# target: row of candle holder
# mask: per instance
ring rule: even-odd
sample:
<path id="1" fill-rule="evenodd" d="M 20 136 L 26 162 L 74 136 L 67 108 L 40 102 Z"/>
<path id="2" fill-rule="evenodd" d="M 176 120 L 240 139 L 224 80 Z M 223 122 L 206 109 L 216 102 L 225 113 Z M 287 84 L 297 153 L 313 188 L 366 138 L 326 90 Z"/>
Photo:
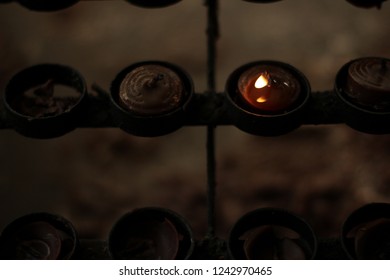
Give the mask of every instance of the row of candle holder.
<path id="1" fill-rule="evenodd" d="M 31 10 L 38 11 L 55 11 L 67 8 L 72 6 L 83 0 L 63 0 L 59 1 L 47 0 L 0 0 L 0 3 L 4 3 L 17 2 L 23 6 Z M 137 6 L 147 8 L 157 8 L 169 6 L 177 3 L 182 0 L 124 0 L 130 3 Z M 375 7 L 380 8 L 382 4 L 385 0 L 346 0 L 350 3 L 358 7 L 368 8 Z M 244 0 L 242 1 L 257 3 L 269 3 L 281 1 L 282 0 Z"/>
<path id="2" fill-rule="evenodd" d="M 229 259 L 250 259 L 254 260 L 275 259 L 315 259 L 317 252 L 317 238 L 309 224 L 300 217 L 293 213 L 279 208 L 259 208 L 244 215 L 235 223 L 230 232 L 227 244 L 227 252 L 218 257 Z M 165 208 L 151 207 L 144 207 L 125 214 L 115 223 L 108 237 L 108 244 L 109 258 L 134 260 L 141 259 L 159 259 L 163 260 L 182 259 L 193 259 L 197 257 L 194 253 L 195 242 L 191 228 L 186 220 L 174 211 Z M 5 227 L 0 236 L 0 259 L 77 259 L 81 258 L 80 243 L 76 229 L 70 222 L 61 216 L 48 213 L 33 213 L 16 219 Z M 388 245 L 390 241 L 390 204 L 382 203 L 370 203 L 356 210 L 348 217 L 342 227 L 341 244 L 347 257 L 351 259 L 390 259 L 390 249 Z"/>
<path id="3" fill-rule="evenodd" d="M 103 94 L 109 105 L 105 108 L 98 108 L 109 115 L 114 125 L 133 135 L 149 137 L 167 134 L 179 129 L 199 110 L 203 110 L 209 117 L 223 108 L 232 124 L 244 131 L 255 135 L 274 136 L 285 134 L 299 127 L 312 112 L 313 97 L 306 77 L 294 67 L 283 62 L 264 60 L 248 63 L 238 68 L 228 78 L 223 99 L 218 100 L 223 104 L 202 108 L 196 107 L 196 99 L 202 95 L 195 94 L 191 78 L 183 69 L 171 63 L 159 61 L 146 61 L 133 64 L 122 70 L 112 82 L 109 97 Z M 50 138 L 60 136 L 78 127 L 80 120 L 85 119 L 90 110 L 92 97 L 87 92 L 87 84 L 79 72 L 67 66 L 55 64 L 40 64 L 25 69 L 13 76 L 7 85 L 4 94 L 5 116 L 11 127 L 23 135 L 36 138 Z M 337 106 L 338 113 L 343 122 L 360 131 L 377 134 L 390 133 L 390 83 L 390 60 L 385 58 L 369 57 L 350 61 L 341 68 L 336 77 L 334 92 L 329 92 Z M 206 98 L 216 96 L 205 94 Z M 321 104 L 324 108 L 330 104 Z"/>

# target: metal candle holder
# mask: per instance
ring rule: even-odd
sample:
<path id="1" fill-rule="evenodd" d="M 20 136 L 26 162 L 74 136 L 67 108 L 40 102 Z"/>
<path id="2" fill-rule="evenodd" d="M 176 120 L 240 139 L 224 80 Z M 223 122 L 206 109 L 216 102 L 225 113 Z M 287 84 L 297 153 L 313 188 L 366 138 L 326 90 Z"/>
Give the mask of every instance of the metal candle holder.
<path id="1" fill-rule="evenodd" d="M 309 101 L 310 95 L 310 87 L 309 83 L 303 74 L 298 70 L 292 66 L 282 62 L 265 60 L 252 62 L 244 65 L 235 70 L 228 78 L 225 89 L 227 103 L 230 117 L 233 124 L 240 129 L 246 132 L 257 135 L 266 136 L 275 136 L 287 133 L 297 128 L 302 124 L 305 113 L 305 109 Z M 238 88 L 239 77 L 247 70 L 254 67 L 263 65 L 276 66 L 292 74 L 298 82 L 300 86 L 299 98 L 287 109 L 279 112 L 273 113 L 259 111 L 249 107 L 240 100 L 240 94 Z"/>
<path id="2" fill-rule="evenodd" d="M 33 213 L 21 217 L 15 220 L 5 227 L 0 236 L 0 259 L 69 259 L 75 257 L 79 244 L 78 236 L 72 224 L 64 218 L 58 215 L 47 213 Z"/>
<path id="3" fill-rule="evenodd" d="M 17 132 L 25 136 L 35 138 L 51 138 L 61 136 L 76 128 L 78 122 L 84 113 L 81 108 L 87 91 L 87 87 L 84 78 L 75 70 L 67 66 L 55 64 L 40 64 L 24 69 L 12 77 L 5 90 L 4 97 L 4 102 L 8 120 Z M 62 102 L 57 101 L 55 85 L 62 85 L 68 87 L 75 92 L 77 97 L 71 99 L 64 97 Z M 30 113 L 26 113 L 23 108 L 29 108 L 33 107 L 32 102 L 37 109 L 37 112 Z M 35 89 L 31 97 L 26 96 L 26 92 Z"/>
<path id="4" fill-rule="evenodd" d="M 192 80 L 186 72 L 177 66 L 170 63 L 159 61 L 145 61 L 130 65 L 121 71 L 112 82 L 110 98 L 111 102 L 111 110 L 114 121 L 119 128 L 131 134 L 139 136 L 158 136 L 170 133 L 178 129 L 185 124 L 186 114 L 193 95 L 193 87 Z M 181 85 L 183 89 L 181 100 L 178 102 L 176 107 L 163 113 L 151 114 L 150 113 L 142 114 L 130 110 L 125 108 L 120 103 L 119 96 L 120 88 L 126 77 L 132 70 L 149 65 L 158 65 L 171 70 L 179 77 Z M 137 78 L 135 83 L 139 82 L 144 83 L 143 78 Z M 162 104 L 165 100 L 161 99 Z"/>
<path id="5" fill-rule="evenodd" d="M 312 229 L 308 223 L 301 218 L 290 212 L 279 208 L 261 208 L 250 212 L 241 217 L 234 225 L 229 235 L 228 242 L 228 252 L 233 259 L 306 259 L 312 259 L 316 256 L 317 244 L 317 239 Z"/>
<path id="6" fill-rule="evenodd" d="M 194 248 L 194 243 L 192 231 L 185 219 L 175 212 L 164 208 L 154 207 L 147 207 L 134 210 L 122 216 L 114 225 L 110 233 L 108 243 L 110 253 L 113 259 L 189 259 Z"/>
<path id="7" fill-rule="evenodd" d="M 341 240 L 342 245 L 350 259 L 390 259 L 390 204 L 386 203 L 369 203 L 357 209 L 347 217 L 342 227 Z"/>
<path id="8" fill-rule="evenodd" d="M 362 59 L 356 59 L 345 64 L 338 72 L 335 81 L 335 93 L 340 102 L 341 107 L 340 110 L 340 114 L 344 122 L 349 126 L 359 131 L 372 134 L 385 134 L 390 132 L 390 126 L 383 124 L 390 123 L 390 100 L 385 100 L 381 101 L 381 96 L 378 94 L 370 93 L 370 90 L 362 87 L 356 89 L 356 97 L 352 98 L 347 92 L 348 72 L 349 67 L 355 62 Z M 387 102 L 388 103 L 387 107 L 380 105 L 377 110 L 375 107 L 375 102 L 379 104 Z M 371 59 L 382 60 L 388 63 L 389 60 L 385 58 L 363 58 L 366 59 Z"/>

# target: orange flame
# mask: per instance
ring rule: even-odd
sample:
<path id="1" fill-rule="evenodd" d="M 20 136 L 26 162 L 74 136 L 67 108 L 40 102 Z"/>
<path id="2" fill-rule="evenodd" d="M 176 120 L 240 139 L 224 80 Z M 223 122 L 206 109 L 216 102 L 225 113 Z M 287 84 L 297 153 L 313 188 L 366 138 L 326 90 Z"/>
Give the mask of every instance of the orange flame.
<path id="1" fill-rule="evenodd" d="M 266 71 L 265 73 L 260 75 L 257 79 L 254 85 L 256 89 L 261 89 L 267 86 L 269 86 L 270 78 L 268 73 Z M 268 98 L 264 95 L 261 96 L 256 99 L 256 100 L 258 103 L 262 103 L 266 102 Z"/>
<path id="2" fill-rule="evenodd" d="M 254 85 L 256 89 L 257 88 L 258 89 L 266 87 L 269 83 L 269 77 L 267 73 L 263 74 L 261 74 L 256 81 Z"/>

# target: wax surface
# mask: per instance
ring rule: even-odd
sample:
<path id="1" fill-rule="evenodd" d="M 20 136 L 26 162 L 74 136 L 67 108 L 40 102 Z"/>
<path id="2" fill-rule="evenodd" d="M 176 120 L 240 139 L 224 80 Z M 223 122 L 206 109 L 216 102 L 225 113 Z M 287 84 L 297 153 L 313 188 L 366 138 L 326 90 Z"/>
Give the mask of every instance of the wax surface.
<path id="1" fill-rule="evenodd" d="M 171 111 L 177 108 L 181 101 L 184 91 L 182 82 L 177 73 L 166 67 L 152 64 L 137 67 L 127 74 L 120 86 L 119 97 L 120 106 L 128 110 L 143 115 L 152 115 L 164 113 Z"/>
<path id="2" fill-rule="evenodd" d="M 367 106 L 377 110 L 384 110 L 389 108 L 390 104 L 390 61 L 385 59 L 377 58 L 362 58 L 351 63 L 348 69 L 345 91 L 346 95 L 354 102 L 360 105 Z"/>

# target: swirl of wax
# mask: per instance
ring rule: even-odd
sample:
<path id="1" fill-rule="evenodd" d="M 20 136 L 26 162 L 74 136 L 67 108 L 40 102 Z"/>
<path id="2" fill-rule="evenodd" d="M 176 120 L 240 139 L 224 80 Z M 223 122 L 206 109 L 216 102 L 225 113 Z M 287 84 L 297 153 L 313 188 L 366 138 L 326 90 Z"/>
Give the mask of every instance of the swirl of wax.
<path id="1" fill-rule="evenodd" d="M 169 112 L 177 108 L 181 101 L 183 94 L 183 84 L 179 76 L 173 71 L 166 67 L 158 65 L 153 65 L 151 64 L 138 67 L 134 69 L 125 76 L 120 86 L 119 93 L 119 104 L 125 109 L 140 115 L 156 115 Z"/>
<path id="2" fill-rule="evenodd" d="M 301 87 L 299 82 L 295 76 L 289 71 L 278 66 L 270 65 L 257 65 L 243 72 L 239 78 L 238 83 L 238 88 L 243 101 L 253 109 L 274 113 L 282 112 L 288 110 L 298 99 L 301 91 Z M 265 75 L 268 80 L 269 78 L 268 85 L 262 88 L 256 88 L 255 85 L 256 81 L 261 75 Z"/>
<path id="3" fill-rule="evenodd" d="M 389 108 L 390 104 L 390 60 L 375 58 L 363 58 L 351 63 L 348 69 L 348 74 L 345 92 L 350 98 L 357 103 L 364 106 L 368 106 L 376 110 L 384 110 Z"/>

